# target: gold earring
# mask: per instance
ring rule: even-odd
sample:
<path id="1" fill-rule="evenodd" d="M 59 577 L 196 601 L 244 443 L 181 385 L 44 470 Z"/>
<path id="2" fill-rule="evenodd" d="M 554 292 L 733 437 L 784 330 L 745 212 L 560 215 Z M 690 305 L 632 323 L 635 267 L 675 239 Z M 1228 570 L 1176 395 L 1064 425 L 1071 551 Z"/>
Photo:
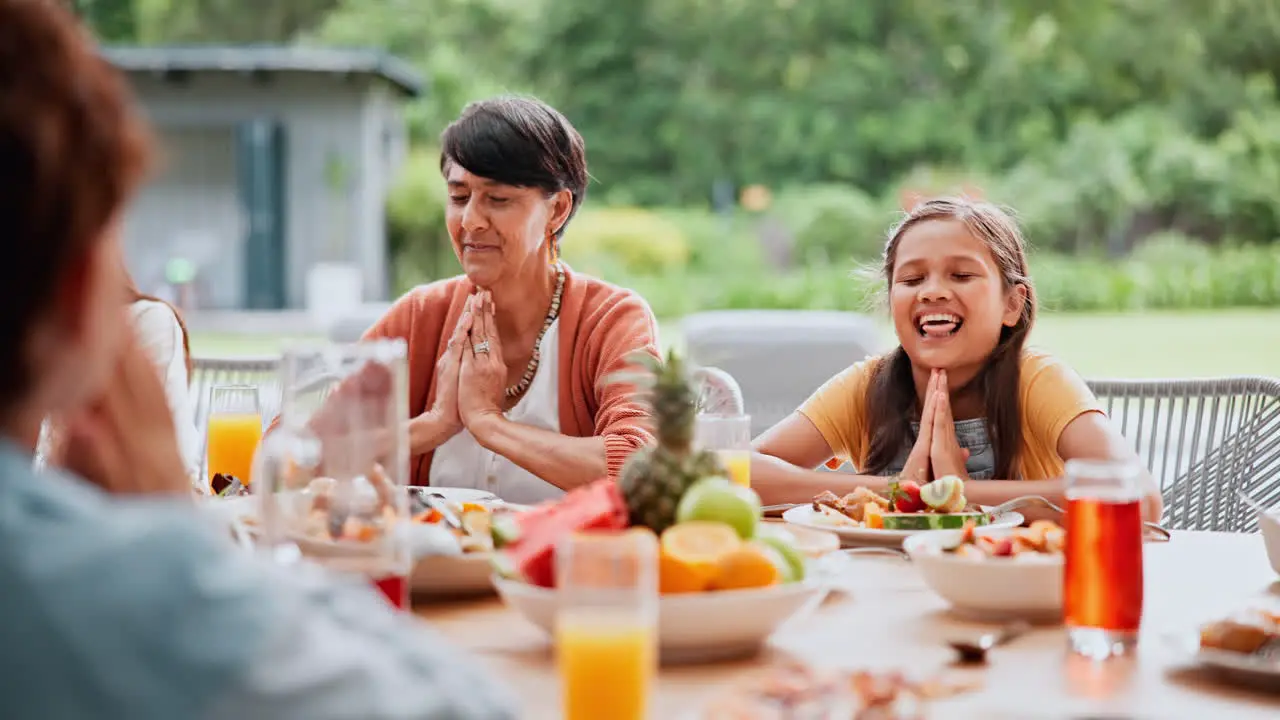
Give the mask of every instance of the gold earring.
<path id="1" fill-rule="evenodd" d="M 547 236 L 547 240 L 550 252 L 550 261 L 552 265 L 556 264 L 559 259 L 559 252 L 558 241 L 556 238 L 554 233 L 549 232 Z"/>

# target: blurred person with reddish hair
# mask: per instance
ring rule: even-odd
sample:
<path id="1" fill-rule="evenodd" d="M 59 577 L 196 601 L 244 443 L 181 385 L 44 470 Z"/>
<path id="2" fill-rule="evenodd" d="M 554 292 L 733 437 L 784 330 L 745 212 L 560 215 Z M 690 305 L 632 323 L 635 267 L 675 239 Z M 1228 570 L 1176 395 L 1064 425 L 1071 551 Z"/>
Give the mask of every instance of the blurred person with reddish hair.
<path id="1" fill-rule="evenodd" d="M 238 548 L 192 501 L 163 385 L 126 314 L 118 218 L 147 170 L 150 142 L 121 76 L 100 55 L 68 9 L 58 0 L 0 0 L 0 214 L 9 236 L 9 257 L 0 266 L 0 621 L 0 716 L 30 718 L 298 718 L 515 718 L 493 681 L 411 615 L 395 611 L 371 585 L 359 580 L 344 580 L 309 565 L 282 567 Z M 67 469 L 38 473 L 31 465 L 39 427 L 49 415 L 61 418 L 69 447 Z"/>

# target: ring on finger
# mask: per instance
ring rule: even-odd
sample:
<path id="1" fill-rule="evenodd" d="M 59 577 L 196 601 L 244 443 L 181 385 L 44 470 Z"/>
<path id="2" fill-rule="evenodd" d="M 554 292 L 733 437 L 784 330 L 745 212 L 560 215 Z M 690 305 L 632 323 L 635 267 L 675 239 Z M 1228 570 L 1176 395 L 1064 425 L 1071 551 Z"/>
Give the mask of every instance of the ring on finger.
<path id="1" fill-rule="evenodd" d="M 473 352 L 477 354 L 486 354 L 490 352 L 490 345 L 488 340 L 473 344 Z"/>

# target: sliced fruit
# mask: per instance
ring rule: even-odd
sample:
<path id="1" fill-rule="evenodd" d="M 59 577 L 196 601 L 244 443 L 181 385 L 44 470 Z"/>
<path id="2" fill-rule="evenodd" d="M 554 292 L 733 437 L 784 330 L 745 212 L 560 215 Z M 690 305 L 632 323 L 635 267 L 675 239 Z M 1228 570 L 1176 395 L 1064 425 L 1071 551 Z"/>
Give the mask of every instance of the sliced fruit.
<path id="1" fill-rule="evenodd" d="M 889 497 L 892 509 L 897 512 L 907 513 L 921 511 L 926 507 L 922 497 L 922 490 L 920 485 L 913 481 L 908 480 L 900 482 L 891 483 L 889 487 Z"/>
<path id="2" fill-rule="evenodd" d="M 492 513 L 482 508 L 471 510 L 465 510 L 460 519 L 465 529 L 470 533 L 479 535 L 482 534 L 487 535 L 491 534 L 492 520 Z"/>
<path id="3" fill-rule="evenodd" d="M 664 594 L 701 592 L 707 590 L 715 573 L 715 563 L 692 563 L 680 557 L 661 552 L 658 560 L 659 582 L 659 591 Z"/>
<path id="4" fill-rule="evenodd" d="M 495 548 L 501 548 L 513 542 L 518 538 L 520 530 L 519 525 L 512 514 L 499 514 L 492 518 L 490 528 Z"/>
<path id="5" fill-rule="evenodd" d="M 725 524 L 733 528 L 741 539 L 749 539 L 753 537 L 762 514 L 762 508 L 759 496 L 754 490 L 734 483 L 723 477 L 709 477 L 694 483 L 682 497 L 676 512 L 676 523 L 681 524 L 693 521 L 711 521 Z"/>
<path id="6" fill-rule="evenodd" d="M 986 519 L 982 512 L 971 513 L 886 513 L 882 515 L 883 529 L 888 530 L 910 531 L 919 530 L 958 529 L 963 527 L 966 521 L 970 521 L 977 525 L 986 525 Z"/>
<path id="7" fill-rule="evenodd" d="M 963 494 L 963 482 L 957 477 L 953 475 L 946 475 L 926 484 L 920 491 L 920 499 L 930 508 L 937 510 L 942 510 L 952 504 L 956 496 Z"/>
<path id="8" fill-rule="evenodd" d="M 783 581 L 786 562 L 774 548 L 759 542 L 747 542 L 720 558 L 711 585 L 711 589 L 724 590 L 768 587 Z"/>
<path id="9" fill-rule="evenodd" d="M 513 524 L 498 532 L 503 536 L 514 535 L 514 540 L 505 543 L 501 551 L 512 564 L 516 572 L 529 583 L 545 587 L 555 587 L 555 547 L 561 538 L 573 532 L 588 530 L 623 530 L 627 522 L 627 509 L 620 491 L 614 481 L 603 479 L 568 492 L 560 499 L 511 516 Z"/>
<path id="10" fill-rule="evenodd" d="M 663 533 L 660 540 L 662 553 L 693 563 L 715 564 L 725 554 L 738 548 L 741 542 L 736 531 L 727 524 L 710 521 L 691 521 L 672 526 Z"/>
<path id="11" fill-rule="evenodd" d="M 867 528 L 872 529 L 883 529 L 883 511 L 876 505 L 870 504 L 864 507 L 864 523 Z"/>

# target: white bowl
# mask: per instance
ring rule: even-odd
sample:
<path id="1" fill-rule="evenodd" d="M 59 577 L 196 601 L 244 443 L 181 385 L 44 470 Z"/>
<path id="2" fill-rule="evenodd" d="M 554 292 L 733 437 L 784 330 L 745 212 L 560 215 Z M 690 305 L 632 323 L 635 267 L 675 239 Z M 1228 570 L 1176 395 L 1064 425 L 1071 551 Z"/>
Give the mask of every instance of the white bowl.
<path id="1" fill-rule="evenodd" d="M 1019 618 L 1039 622 L 1060 622 L 1062 616 L 1064 559 L 1062 555 L 1023 555 L 1016 558 L 971 558 L 942 552 L 942 548 L 958 540 L 961 530 L 948 530 L 916 534 L 904 540 L 904 548 L 930 588 L 948 602 L 957 613 L 987 619 Z M 1017 529 L 984 527 L 976 529 L 976 534 L 1002 538 Z"/>
<path id="2" fill-rule="evenodd" d="M 1280 574 L 1280 508 L 1275 510 L 1258 512 L 1258 523 L 1265 545 L 1268 558 L 1275 573 Z"/>
<path id="3" fill-rule="evenodd" d="M 658 641 L 662 663 L 708 662 L 755 654 L 781 624 L 805 610 L 817 607 L 827 592 L 824 587 L 808 583 L 789 583 L 765 588 L 662 595 L 659 600 Z M 557 606 L 557 590 L 494 576 L 492 582 L 507 605 L 549 634 L 553 632 Z"/>

